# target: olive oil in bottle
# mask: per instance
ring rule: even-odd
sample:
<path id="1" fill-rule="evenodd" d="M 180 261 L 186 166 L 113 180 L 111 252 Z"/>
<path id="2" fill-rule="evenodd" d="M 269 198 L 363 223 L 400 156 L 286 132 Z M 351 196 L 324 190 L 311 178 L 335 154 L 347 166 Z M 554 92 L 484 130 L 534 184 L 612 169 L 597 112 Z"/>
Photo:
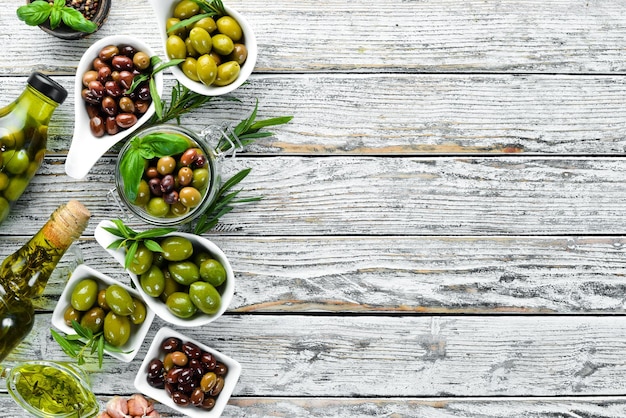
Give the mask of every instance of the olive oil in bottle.
<path id="1" fill-rule="evenodd" d="M 67 92 L 61 85 L 42 73 L 33 72 L 28 79 L 26 88 L 17 99 L 0 110 L 0 224 L 6 219 L 10 212 L 11 208 L 25 190 L 43 161 L 46 150 L 48 125 L 54 110 L 67 98 Z"/>
<path id="2" fill-rule="evenodd" d="M 90 216 L 88 209 L 78 201 L 73 200 L 57 208 L 45 225 L 25 244 L 17 251 L 5 259 L 0 266 L 0 362 L 26 337 L 33 327 L 34 317 L 34 309 L 31 299 L 42 294 L 52 272 L 63 255 L 70 246 L 82 233 L 86 227 Z"/>

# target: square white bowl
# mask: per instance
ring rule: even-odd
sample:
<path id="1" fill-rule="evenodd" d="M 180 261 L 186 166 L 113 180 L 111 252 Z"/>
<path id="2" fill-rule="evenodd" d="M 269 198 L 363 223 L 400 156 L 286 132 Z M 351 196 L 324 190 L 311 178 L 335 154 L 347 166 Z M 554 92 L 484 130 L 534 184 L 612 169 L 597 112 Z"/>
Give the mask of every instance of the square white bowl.
<path id="1" fill-rule="evenodd" d="M 146 303 L 160 318 L 173 325 L 184 327 L 196 327 L 205 325 L 217 319 L 226 311 L 234 296 L 235 280 L 232 268 L 224 252 L 216 245 L 207 239 L 198 235 L 180 232 L 174 232 L 164 236 L 179 236 L 184 237 L 191 241 L 194 247 L 198 246 L 203 248 L 222 264 L 226 272 L 226 281 L 220 286 L 221 306 L 217 313 L 210 315 L 199 311 L 190 318 L 181 318 L 173 314 L 161 300 L 157 297 L 153 297 L 144 292 L 141 286 L 140 279 L 136 274 L 126 270 L 142 298 Z M 105 230 L 104 227 L 116 227 L 112 222 L 105 220 L 99 223 L 94 232 L 95 239 L 103 248 L 123 266 L 125 263 L 125 251 L 123 248 L 116 250 L 107 248 L 114 242 L 120 238 Z"/>
<path id="2" fill-rule="evenodd" d="M 145 303 L 139 293 L 130 287 L 84 264 L 80 264 L 72 273 L 65 287 L 53 312 L 51 321 L 53 326 L 66 334 L 76 334 L 75 330 L 66 324 L 64 318 L 64 313 L 68 306 L 70 306 L 71 294 L 76 284 L 82 280 L 89 278 L 95 279 L 98 282 L 100 290 L 110 285 L 116 284 L 121 286 L 128 291 L 130 295 Z M 128 341 L 123 345 L 118 348 L 123 352 L 116 352 L 110 351 L 105 348 L 105 353 L 124 362 L 128 362 L 132 361 L 138 352 L 149 330 L 155 315 L 154 311 L 146 304 L 146 318 L 142 324 L 131 326 L 131 334 Z"/>
<path id="3" fill-rule="evenodd" d="M 176 411 L 193 418 L 218 418 L 222 413 L 228 401 L 232 394 L 241 374 L 242 367 L 239 362 L 197 341 L 167 327 L 163 327 L 156 334 L 140 367 L 134 382 L 134 386 L 138 391 L 167 406 Z M 167 394 L 165 390 L 156 388 L 148 384 L 147 379 L 147 371 L 148 365 L 155 357 L 163 360 L 165 353 L 161 348 L 161 344 L 163 340 L 170 337 L 175 337 L 180 339 L 183 343 L 188 342 L 196 344 L 200 349 L 210 353 L 220 362 L 224 364 L 228 367 L 228 371 L 225 377 L 225 383 L 223 388 L 216 400 L 214 408 L 210 410 L 205 410 L 192 405 L 184 407 L 175 404 L 171 398 Z"/>

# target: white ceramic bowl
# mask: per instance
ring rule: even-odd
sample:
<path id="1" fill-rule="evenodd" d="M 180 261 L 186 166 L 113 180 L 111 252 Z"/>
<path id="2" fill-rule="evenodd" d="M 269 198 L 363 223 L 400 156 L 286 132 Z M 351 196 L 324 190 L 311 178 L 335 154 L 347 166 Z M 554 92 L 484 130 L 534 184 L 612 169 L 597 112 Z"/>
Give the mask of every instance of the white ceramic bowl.
<path id="1" fill-rule="evenodd" d="M 224 4 L 224 8 L 228 15 L 235 19 L 239 24 L 242 29 L 244 42 L 248 52 L 247 59 L 241 67 L 240 73 L 237 79 L 231 84 L 224 86 L 208 86 L 200 82 L 194 81 L 187 77 L 178 66 L 170 67 L 173 74 L 180 83 L 189 89 L 197 93 L 208 96 L 216 96 L 226 94 L 231 92 L 243 84 L 250 76 L 256 64 L 258 53 L 258 48 L 256 38 L 251 26 L 244 16 L 235 10 Z M 173 15 L 174 6 L 181 0 L 149 0 L 156 14 L 164 51 L 166 50 L 166 43 L 168 36 L 166 30 L 166 20 Z"/>
<path id="2" fill-rule="evenodd" d="M 94 136 L 91 131 L 86 107 L 81 95 L 83 87 L 82 80 L 83 74 L 92 67 L 92 63 L 102 48 L 109 45 L 119 45 L 126 44 L 131 45 L 139 51 L 143 51 L 151 57 L 156 55 L 153 49 L 144 42 L 131 36 L 121 35 L 113 35 L 101 39 L 92 44 L 83 55 L 78 65 L 74 82 L 74 90 L 75 122 L 73 137 L 65 165 L 66 173 L 71 177 L 79 179 L 85 177 L 91 168 L 105 152 L 118 142 L 127 137 L 149 120 L 155 112 L 154 100 L 146 112 L 140 117 L 135 125 L 114 135 L 105 134 L 102 138 Z M 161 71 L 154 76 L 159 96 L 163 95 L 163 75 Z"/>
<path id="3" fill-rule="evenodd" d="M 241 373 L 242 368 L 239 362 L 195 340 L 166 327 L 159 330 L 155 336 L 143 361 L 136 376 L 134 383 L 135 388 L 140 392 L 182 414 L 195 418 L 218 418 L 222 413 L 227 403 L 233 392 Z M 148 365 L 152 359 L 156 358 L 163 359 L 165 354 L 161 348 L 162 341 L 169 337 L 174 337 L 178 338 L 183 342 L 191 342 L 197 345 L 201 349 L 210 353 L 220 362 L 224 364 L 228 367 L 228 372 L 225 377 L 225 384 L 222 391 L 217 398 L 214 408 L 210 410 L 204 410 L 191 405 L 184 407 L 175 404 L 167 394 L 164 389 L 159 389 L 149 385 L 147 382 L 147 371 Z"/>
<path id="4" fill-rule="evenodd" d="M 75 330 L 66 324 L 64 318 L 64 313 L 68 306 L 70 306 L 71 294 L 76 284 L 85 279 L 90 278 L 95 279 L 98 283 L 101 290 L 111 285 L 116 284 L 121 286 L 128 291 L 130 295 L 142 301 L 141 295 L 138 292 L 126 285 L 84 264 L 80 264 L 72 273 L 67 283 L 53 312 L 51 321 L 53 326 L 66 334 L 75 334 Z M 131 335 L 127 343 L 120 347 L 121 352 L 115 352 L 104 349 L 107 354 L 120 360 L 126 362 L 132 361 L 138 352 L 149 330 L 155 315 L 154 311 L 148 306 L 146 306 L 146 318 L 142 324 L 131 326 Z"/>
<path id="5" fill-rule="evenodd" d="M 195 247 L 201 247 L 213 256 L 213 258 L 220 262 L 226 271 L 226 281 L 218 288 L 221 298 L 221 304 L 220 309 L 217 313 L 210 315 L 199 311 L 190 318 L 182 318 L 174 315 L 160 299 L 146 294 L 143 290 L 138 276 L 127 270 L 129 275 L 141 297 L 152 310 L 162 319 L 171 324 L 183 327 L 196 327 L 208 324 L 221 316 L 227 309 L 232 300 L 234 294 L 235 284 L 234 274 L 230 264 L 226 256 L 220 248 L 206 238 L 193 234 L 178 232 L 174 232 L 165 236 L 180 236 L 189 239 Z M 124 267 L 125 250 L 121 249 L 117 250 L 108 249 L 109 245 L 119 238 L 105 230 L 104 227 L 116 227 L 111 221 L 102 221 L 95 229 L 94 235 L 98 243 Z"/>

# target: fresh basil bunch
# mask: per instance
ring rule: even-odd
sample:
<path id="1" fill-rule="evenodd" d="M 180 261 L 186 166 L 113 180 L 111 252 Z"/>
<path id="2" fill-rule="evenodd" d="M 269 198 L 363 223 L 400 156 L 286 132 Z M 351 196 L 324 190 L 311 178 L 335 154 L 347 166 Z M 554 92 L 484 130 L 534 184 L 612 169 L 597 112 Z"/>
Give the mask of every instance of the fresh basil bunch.
<path id="1" fill-rule="evenodd" d="M 65 0 L 55 0 L 51 5 L 48 1 L 42 0 L 36 0 L 29 4 L 22 6 L 17 9 L 17 17 L 28 25 L 33 26 L 38 26 L 49 20 L 51 30 L 56 29 L 62 22 L 69 27 L 74 30 L 86 33 L 92 33 L 97 30 L 97 25 L 84 17 L 81 12 L 71 7 L 65 6 Z"/>

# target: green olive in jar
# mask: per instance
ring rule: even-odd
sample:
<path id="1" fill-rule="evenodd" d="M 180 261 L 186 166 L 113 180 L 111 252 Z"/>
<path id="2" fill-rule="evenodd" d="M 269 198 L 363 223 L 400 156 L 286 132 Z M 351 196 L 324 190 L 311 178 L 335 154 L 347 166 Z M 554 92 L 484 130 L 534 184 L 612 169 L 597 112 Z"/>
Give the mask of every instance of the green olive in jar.
<path id="1" fill-rule="evenodd" d="M 179 261 L 177 262 L 170 262 L 168 266 L 168 270 L 174 280 L 179 283 L 183 285 L 189 285 L 199 280 L 200 279 L 199 270 L 196 264 L 190 261 Z"/>
<path id="2" fill-rule="evenodd" d="M 138 190 L 137 192 L 137 196 L 134 202 L 135 205 L 141 206 L 145 206 L 148 202 L 150 198 L 150 189 L 148 183 L 143 179 L 142 179 L 139 184 Z"/>
<path id="3" fill-rule="evenodd" d="M 189 34 L 189 38 L 195 51 L 200 55 L 207 54 L 211 51 L 212 45 L 212 39 L 209 33 L 204 29 L 200 27 L 195 27 L 191 29 Z"/>
<path id="4" fill-rule="evenodd" d="M 204 168 L 199 168 L 194 170 L 193 171 L 193 176 L 191 186 L 199 190 L 203 190 L 208 186 L 210 178 L 210 173 L 208 169 Z"/>
<path id="5" fill-rule="evenodd" d="M 149 201 L 146 207 L 146 211 L 151 215 L 155 217 L 166 217 L 170 210 L 170 205 L 161 197 L 152 197 Z"/>
<path id="6" fill-rule="evenodd" d="M 0 221 L 1 221 L 7 218 L 10 212 L 10 205 L 6 198 L 0 197 Z"/>
<path id="7" fill-rule="evenodd" d="M 236 42 L 242 39 L 243 34 L 242 29 L 238 22 L 234 18 L 230 16 L 222 16 L 216 21 L 216 25 L 219 32 L 228 36 L 231 40 Z"/>
<path id="8" fill-rule="evenodd" d="M 161 268 L 155 265 L 152 265 L 149 270 L 140 276 L 140 285 L 144 292 L 150 296 L 154 297 L 158 297 L 163 292 L 165 285 L 165 278 Z"/>
<path id="9" fill-rule="evenodd" d="M 202 199 L 202 196 L 198 189 L 188 186 L 182 188 L 179 193 L 179 198 L 181 203 L 185 206 L 189 208 L 194 208 L 200 204 Z"/>
<path id="10" fill-rule="evenodd" d="M 199 57 L 196 63 L 196 71 L 197 77 L 202 83 L 206 85 L 210 85 L 214 82 L 217 77 L 217 65 L 214 60 L 210 55 L 206 54 Z"/>
<path id="11" fill-rule="evenodd" d="M 144 273 L 149 269 L 152 264 L 154 255 L 152 251 L 150 250 L 143 244 L 139 244 L 130 264 L 129 269 L 131 272 L 137 275 L 140 275 Z"/>
<path id="12" fill-rule="evenodd" d="M 236 80 L 239 75 L 240 71 L 240 65 L 235 61 L 228 61 L 218 66 L 217 71 L 217 76 L 214 82 L 214 85 L 219 86 L 224 86 L 230 84 Z"/>
<path id="13" fill-rule="evenodd" d="M 198 309 L 207 314 L 214 314 L 219 311 L 221 304 L 221 297 L 218 291 L 209 283 L 201 281 L 190 284 L 189 295 L 191 300 Z"/>
<path id="14" fill-rule="evenodd" d="M 104 321 L 106 315 L 104 310 L 98 306 L 95 306 L 83 314 L 80 320 L 80 324 L 84 327 L 89 329 L 95 334 L 99 332 L 103 329 Z"/>
<path id="15" fill-rule="evenodd" d="M 77 283 L 71 293 L 70 300 L 71 306 L 75 309 L 81 311 L 87 311 L 97 302 L 98 284 L 94 279 L 85 279 Z"/>
<path id="16" fill-rule="evenodd" d="M 166 305 L 169 310 L 176 316 L 183 318 L 188 318 L 194 315 L 197 311 L 197 307 L 193 303 L 188 293 L 182 292 L 175 292 L 167 298 Z"/>
<path id="17" fill-rule="evenodd" d="M 187 48 L 182 38 L 176 35 L 171 35 L 167 37 L 166 46 L 166 50 L 167 54 L 170 59 L 182 59 L 186 58 L 187 52 Z"/>
<path id="18" fill-rule="evenodd" d="M 171 236 L 165 238 L 161 241 L 160 245 L 163 250 L 162 254 L 165 259 L 169 261 L 182 261 L 188 259 L 193 253 L 193 244 L 189 239 L 179 236 Z"/>
<path id="19" fill-rule="evenodd" d="M 27 187 L 29 183 L 29 178 L 24 176 L 15 177 L 11 178 L 7 187 L 3 192 L 5 198 L 10 201 L 16 201 L 23 193 Z"/>
<path id="20" fill-rule="evenodd" d="M 30 162 L 28 155 L 26 150 L 22 149 L 17 151 L 13 150 L 5 151 L 3 154 L 4 168 L 8 173 L 16 175 L 22 173 L 27 170 Z"/>
<path id="21" fill-rule="evenodd" d="M 133 313 L 134 307 L 133 302 L 133 298 L 126 289 L 119 285 L 115 284 L 109 286 L 106 290 L 106 301 L 112 312 L 118 315 L 123 316 L 127 316 Z"/>
<path id="22" fill-rule="evenodd" d="M 103 334 L 106 341 L 110 344 L 116 347 L 123 346 L 129 339 L 131 332 L 131 324 L 130 319 L 126 316 L 120 316 L 111 311 L 110 310 L 105 317 L 103 328 Z"/>

